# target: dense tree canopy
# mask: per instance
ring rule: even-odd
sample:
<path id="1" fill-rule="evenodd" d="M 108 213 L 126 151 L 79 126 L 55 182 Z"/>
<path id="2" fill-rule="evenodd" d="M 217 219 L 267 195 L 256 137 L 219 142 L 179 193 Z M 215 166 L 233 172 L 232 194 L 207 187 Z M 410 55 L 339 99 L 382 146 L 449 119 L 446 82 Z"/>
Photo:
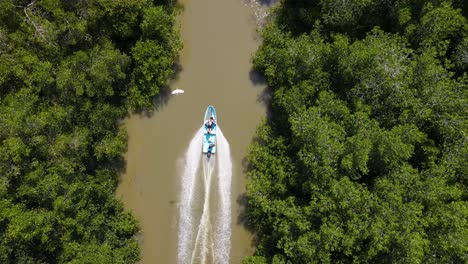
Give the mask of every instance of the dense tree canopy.
<path id="1" fill-rule="evenodd" d="M 114 1 L 1 0 L 0 6 L 0 263 L 135 263 L 139 258 L 139 249 L 135 235 L 139 228 L 135 220 L 113 196 L 122 166 L 122 154 L 126 148 L 126 133 L 119 123 L 129 110 L 151 109 L 153 100 L 173 72 L 173 65 L 181 45 L 175 25 L 176 8 L 173 1 L 130 0 Z"/>
<path id="2" fill-rule="evenodd" d="M 301 0 L 283 0 L 274 11 L 272 21 L 263 31 L 263 44 L 254 56 L 254 67 L 265 75 L 272 92 L 270 104 L 271 116 L 257 129 L 257 140 L 250 146 L 247 191 L 248 200 L 247 221 L 256 232 L 257 246 L 255 256 L 244 259 L 245 263 L 468 263 L 468 145 L 467 2 L 461 1 Z"/>

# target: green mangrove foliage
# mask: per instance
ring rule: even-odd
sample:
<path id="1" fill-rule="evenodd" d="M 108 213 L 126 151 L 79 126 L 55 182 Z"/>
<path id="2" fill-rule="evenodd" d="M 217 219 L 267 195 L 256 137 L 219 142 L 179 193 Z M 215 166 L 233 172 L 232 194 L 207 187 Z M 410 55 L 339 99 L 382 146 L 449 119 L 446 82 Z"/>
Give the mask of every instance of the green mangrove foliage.
<path id="1" fill-rule="evenodd" d="M 468 136 L 468 101 L 467 46 L 468 30 L 466 1 L 446 1 L 316 0 L 284 0 L 274 11 L 273 20 L 263 31 L 263 44 L 254 56 L 254 68 L 263 73 L 272 91 L 270 106 L 272 114 L 257 130 L 257 140 L 250 146 L 247 190 L 248 204 L 246 218 L 248 223 L 256 232 L 257 249 L 254 256 L 244 259 L 245 263 L 468 263 Z"/>
<path id="2" fill-rule="evenodd" d="M 0 6 L 0 263 L 135 263 L 139 258 L 139 249 L 135 235 L 139 228 L 135 220 L 114 197 L 119 175 L 123 167 L 122 154 L 126 148 L 126 133 L 118 124 L 130 110 L 150 109 L 153 104 L 152 99 L 166 83 L 173 71 L 173 65 L 181 45 L 174 25 L 177 10 L 172 1 L 129 0 L 113 1 L 1 0 Z"/>

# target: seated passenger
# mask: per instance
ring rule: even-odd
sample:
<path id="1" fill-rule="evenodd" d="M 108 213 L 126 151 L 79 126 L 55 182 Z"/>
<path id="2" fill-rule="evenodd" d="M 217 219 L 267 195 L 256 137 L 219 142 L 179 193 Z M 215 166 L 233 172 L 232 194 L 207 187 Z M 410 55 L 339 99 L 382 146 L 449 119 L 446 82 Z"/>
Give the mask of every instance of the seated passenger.
<path id="1" fill-rule="evenodd" d="M 212 115 L 205 123 L 206 129 L 207 129 L 207 133 L 210 134 L 212 129 L 216 124 L 216 120 L 215 120 Z"/>

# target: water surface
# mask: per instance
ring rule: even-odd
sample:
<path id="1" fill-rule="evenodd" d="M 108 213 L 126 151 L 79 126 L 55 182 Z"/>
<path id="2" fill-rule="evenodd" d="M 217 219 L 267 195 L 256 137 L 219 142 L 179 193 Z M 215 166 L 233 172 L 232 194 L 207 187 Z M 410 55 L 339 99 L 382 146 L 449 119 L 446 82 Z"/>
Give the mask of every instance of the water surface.
<path id="1" fill-rule="evenodd" d="M 182 158 L 193 135 L 202 123 L 205 109 L 210 103 L 216 107 L 219 123 L 230 145 L 233 162 L 232 187 L 232 229 L 230 263 L 239 263 L 242 257 L 252 254 L 253 250 L 251 236 L 237 220 L 242 209 L 237 201 L 240 195 L 245 192 L 245 177 L 243 165 L 247 147 L 254 135 L 255 128 L 265 114 L 265 108 L 258 98 L 265 86 L 254 84 L 251 80 L 251 55 L 257 49 L 259 42 L 256 31 L 255 9 L 239 0 L 187 0 L 183 3 L 184 9 L 180 16 L 181 34 L 184 45 L 180 59 L 181 70 L 177 79 L 170 85 L 172 89 L 183 89 L 186 93 L 173 96 L 150 117 L 134 115 L 125 121 L 129 137 L 126 159 L 126 171 L 121 180 L 117 194 L 140 222 L 142 229 L 141 241 L 142 253 L 142 263 L 176 263 L 177 254 L 178 212 Z"/>

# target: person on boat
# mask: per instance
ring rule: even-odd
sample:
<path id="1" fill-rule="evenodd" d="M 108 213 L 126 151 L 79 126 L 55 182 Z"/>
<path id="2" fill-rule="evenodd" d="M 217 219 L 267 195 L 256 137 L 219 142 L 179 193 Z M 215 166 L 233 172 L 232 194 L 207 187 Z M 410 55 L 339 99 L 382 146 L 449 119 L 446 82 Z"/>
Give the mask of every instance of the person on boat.
<path id="1" fill-rule="evenodd" d="M 210 116 L 210 118 L 205 122 L 206 130 L 207 128 L 207 133 L 210 134 L 213 128 L 216 124 L 216 120 L 212 117 L 214 116 Z"/>

